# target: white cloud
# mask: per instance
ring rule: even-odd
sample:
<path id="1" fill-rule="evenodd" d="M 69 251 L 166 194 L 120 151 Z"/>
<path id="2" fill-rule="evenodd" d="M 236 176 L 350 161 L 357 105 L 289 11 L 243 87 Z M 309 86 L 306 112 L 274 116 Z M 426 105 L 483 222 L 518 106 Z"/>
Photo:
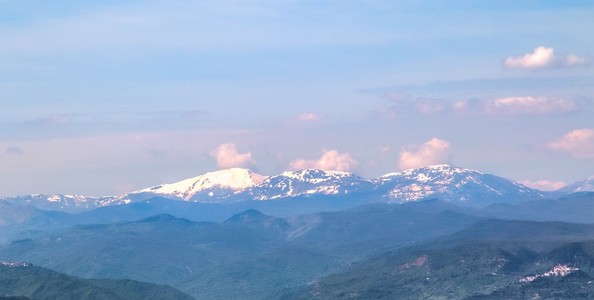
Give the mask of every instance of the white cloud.
<path id="1" fill-rule="evenodd" d="M 587 62 L 585 58 L 572 54 L 571 54 L 566 57 L 565 61 L 568 66 L 571 66 L 584 64 Z"/>
<path id="2" fill-rule="evenodd" d="M 284 124 L 289 125 L 300 123 L 309 123 L 317 121 L 321 119 L 321 115 L 314 113 L 309 112 L 311 113 L 305 113 L 294 116 L 286 120 Z"/>
<path id="3" fill-rule="evenodd" d="M 559 67 L 566 67 L 580 65 L 586 63 L 587 60 L 574 54 L 570 54 L 564 57 L 560 57 L 555 54 L 555 49 L 546 47 L 540 46 L 535 48 L 533 52 L 520 56 L 512 56 L 505 58 L 504 65 L 509 68 L 530 68 L 534 69 L 536 68 Z"/>
<path id="4" fill-rule="evenodd" d="M 566 183 L 562 181 L 539 180 L 536 181 L 524 180 L 519 182 L 528 187 L 540 190 L 547 191 L 553 191 L 557 190 L 566 186 Z"/>
<path id="5" fill-rule="evenodd" d="M 443 112 L 446 108 L 446 101 L 438 99 L 426 98 L 418 98 L 414 103 L 414 107 L 417 112 L 424 114 L 430 114 Z"/>
<path id="6" fill-rule="evenodd" d="M 594 159 L 594 129 L 585 129 L 578 129 L 570 131 L 561 138 L 548 144 L 549 149 L 565 152 L 576 158 Z"/>
<path id="7" fill-rule="evenodd" d="M 217 163 L 220 168 L 224 168 L 239 167 L 248 165 L 252 165 L 256 162 L 252 158 L 251 152 L 241 153 L 240 154 L 235 144 L 228 143 L 226 144 L 222 144 L 210 152 L 210 156 L 216 159 Z"/>
<path id="8" fill-rule="evenodd" d="M 429 98 L 418 98 L 408 101 L 401 100 L 395 105 L 387 106 L 375 111 L 375 115 L 387 119 L 392 119 L 398 116 L 411 114 L 412 113 L 424 115 L 455 114 L 479 114 L 502 115 L 540 115 L 559 114 L 573 112 L 579 110 L 582 104 L 577 101 L 560 98 L 537 96 L 508 96 L 495 99 L 468 99 L 452 101 Z"/>
<path id="9" fill-rule="evenodd" d="M 306 122 L 319 120 L 321 119 L 320 115 L 313 113 L 305 113 L 297 116 L 296 119 L 299 121 Z"/>
<path id="10" fill-rule="evenodd" d="M 422 145 L 402 150 L 400 153 L 400 158 L 399 165 L 400 169 L 405 169 L 416 168 L 448 162 L 450 151 L 450 142 L 436 138 L 432 138 L 432 139 L 422 144 Z"/>
<path id="11" fill-rule="evenodd" d="M 290 168 L 294 170 L 308 169 L 312 168 L 324 170 L 343 171 L 350 171 L 358 166 L 358 162 L 351 157 L 349 153 L 340 153 L 336 150 L 330 150 L 322 149 L 322 155 L 319 159 L 315 160 L 308 160 L 301 158 L 296 159 L 290 163 Z"/>
<path id="12" fill-rule="evenodd" d="M 543 114 L 564 113 L 574 111 L 578 108 L 575 102 L 570 100 L 542 97 L 520 96 L 518 97 L 505 97 L 490 101 L 485 104 L 485 108 L 487 112 L 492 113 L 515 114 Z"/>

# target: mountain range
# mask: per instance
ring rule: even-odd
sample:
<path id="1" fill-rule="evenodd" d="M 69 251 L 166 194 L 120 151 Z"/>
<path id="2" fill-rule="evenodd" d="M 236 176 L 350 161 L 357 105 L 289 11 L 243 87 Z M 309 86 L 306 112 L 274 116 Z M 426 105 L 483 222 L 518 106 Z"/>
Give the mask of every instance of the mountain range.
<path id="1" fill-rule="evenodd" d="M 366 179 L 352 173 L 346 172 L 311 169 L 296 171 L 289 171 L 273 176 L 264 176 L 247 169 L 234 168 L 211 172 L 170 184 L 163 184 L 116 196 L 93 197 L 76 195 L 49 195 L 39 194 L 0 198 L 8 202 L 21 205 L 30 204 L 40 209 L 73 212 L 80 212 L 101 207 L 140 202 L 156 197 L 162 197 L 182 201 L 206 203 L 235 203 L 249 201 L 261 201 L 308 198 L 319 196 L 364 196 L 374 202 L 401 203 L 431 198 L 436 198 L 476 206 L 484 206 L 496 203 L 513 203 L 551 198 L 566 193 L 593 190 L 592 178 L 566 187 L 555 193 L 541 191 L 529 188 L 511 180 L 478 171 L 445 165 L 437 165 L 422 168 L 406 170 L 402 172 L 387 174 L 378 178 Z"/>
<path id="2" fill-rule="evenodd" d="M 10 275 L 3 284 L 7 295 L 41 298 L 44 294 L 55 295 L 63 290 L 50 290 L 49 286 L 59 287 L 80 286 L 74 292 L 98 289 L 96 293 L 107 293 L 104 287 L 123 286 L 119 293 L 129 295 L 145 283 L 167 285 L 198 299 L 313 299 L 360 298 L 513 299 L 552 298 L 588 299 L 594 277 L 594 193 L 581 191 L 570 193 L 537 191 L 507 179 L 473 170 L 439 165 L 389 174 L 375 179 L 366 179 L 348 172 L 304 170 L 266 177 L 245 169 L 231 169 L 208 173 L 176 183 L 161 185 L 113 197 L 51 196 L 36 195 L 0 200 L 0 261 L 23 261 L 43 268 L 5 269 Z M 48 282 L 39 292 L 35 282 Z M 18 282 L 21 275 L 32 280 Z"/>

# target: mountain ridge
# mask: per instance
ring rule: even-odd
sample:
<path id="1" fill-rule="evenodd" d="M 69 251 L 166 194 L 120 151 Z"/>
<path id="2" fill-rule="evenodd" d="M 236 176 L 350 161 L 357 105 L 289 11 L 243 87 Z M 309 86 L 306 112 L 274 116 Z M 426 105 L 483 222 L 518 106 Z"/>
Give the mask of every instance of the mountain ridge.
<path id="1" fill-rule="evenodd" d="M 334 196 L 358 194 L 375 194 L 385 202 L 401 203 L 439 197 L 444 200 L 477 205 L 545 199 L 549 197 L 547 193 L 527 187 L 511 180 L 474 170 L 445 165 L 436 165 L 386 174 L 377 178 L 367 179 L 350 172 L 330 171 L 315 169 L 307 169 L 295 171 L 287 171 L 277 175 L 265 176 L 244 168 L 231 168 L 207 173 L 168 184 L 162 184 L 116 196 L 92 197 L 73 195 L 46 195 L 40 194 L 0 199 L 16 203 L 31 204 L 41 209 L 77 212 L 105 206 L 119 205 L 142 201 L 155 197 L 163 197 L 175 200 L 210 203 L 232 203 L 252 200 L 264 201 L 314 196 Z"/>

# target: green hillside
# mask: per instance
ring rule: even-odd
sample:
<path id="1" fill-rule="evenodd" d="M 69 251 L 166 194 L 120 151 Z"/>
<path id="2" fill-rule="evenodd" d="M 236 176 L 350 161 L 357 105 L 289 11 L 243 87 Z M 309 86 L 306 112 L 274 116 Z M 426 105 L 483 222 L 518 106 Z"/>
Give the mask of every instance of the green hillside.
<path id="1" fill-rule="evenodd" d="M 21 299 L 20 297 L 35 299 L 103 299 L 107 300 L 128 299 L 192 299 L 192 297 L 166 285 L 158 285 L 129 280 L 86 279 L 70 276 L 47 269 L 23 263 L 12 263 L 2 262 L 0 266 L 0 294 L 6 297 L 16 297 L 13 299 Z"/>

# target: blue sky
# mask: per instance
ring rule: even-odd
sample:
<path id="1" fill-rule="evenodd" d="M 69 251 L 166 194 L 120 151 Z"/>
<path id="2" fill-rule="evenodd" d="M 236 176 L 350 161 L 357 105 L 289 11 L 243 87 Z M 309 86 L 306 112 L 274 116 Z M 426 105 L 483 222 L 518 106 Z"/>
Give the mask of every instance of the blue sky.
<path id="1" fill-rule="evenodd" d="M 550 189 L 594 175 L 594 40 L 593 3 L 589 1 L 112 1 L 0 1 L 0 196 L 37 193 L 117 194 L 165 182 L 171 182 L 221 168 L 238 166 L 251 168 L 267 176 L 291 169 L 311 167 L 352 171 L 369 178 L 411 167 L 447 163 L 508 177 L 533 186 Z"/>

